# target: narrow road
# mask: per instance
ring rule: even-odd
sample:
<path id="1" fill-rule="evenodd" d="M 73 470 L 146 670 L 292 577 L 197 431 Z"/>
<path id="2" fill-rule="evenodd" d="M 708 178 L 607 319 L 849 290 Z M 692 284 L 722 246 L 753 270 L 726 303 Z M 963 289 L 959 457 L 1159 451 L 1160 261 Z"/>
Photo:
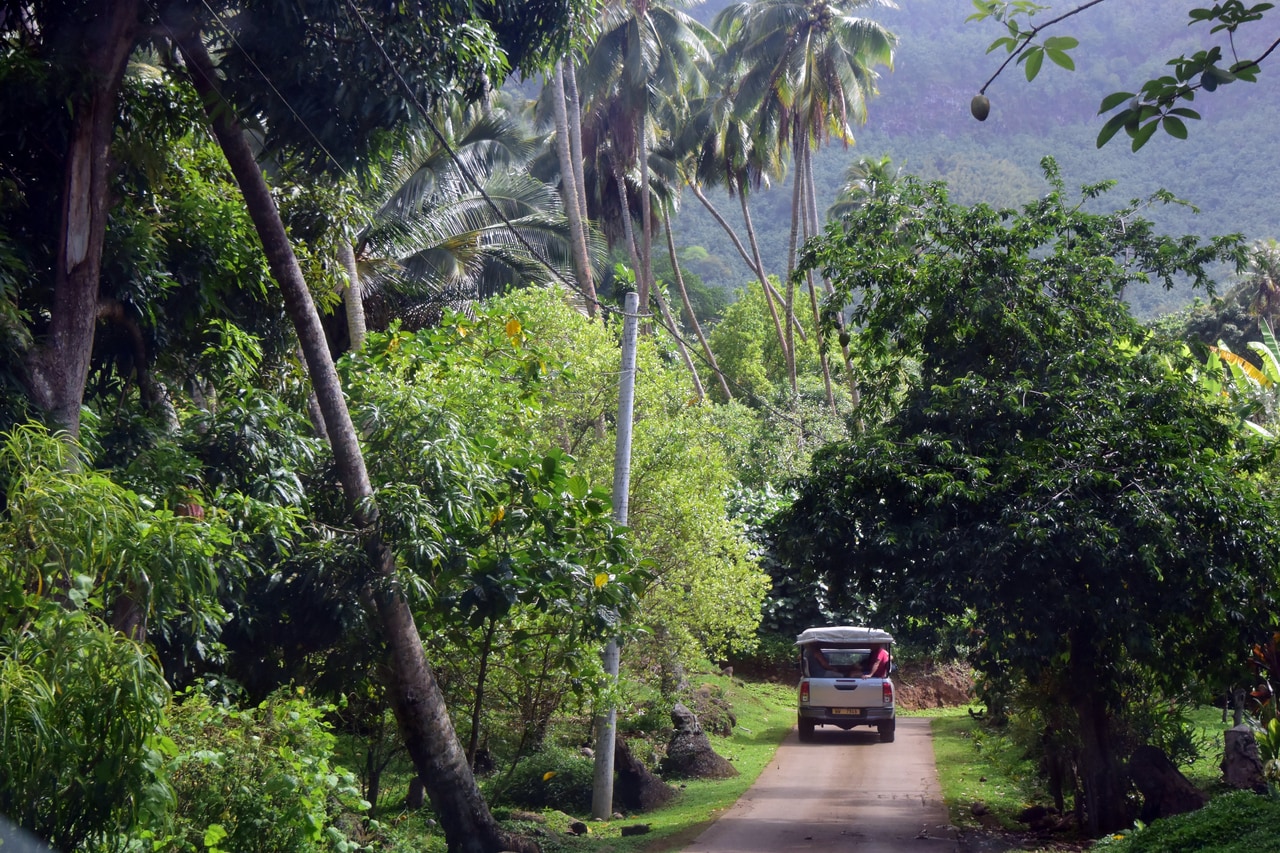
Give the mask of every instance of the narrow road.
<path id="1" fill-rule="evenodd" d="M 739 801 L 700 836 L 683 853 L 784 853 L 791 850 L 812 853 L 892 853 L 903 851 L 927 853 L 954 853 L 960 849 L 940 796 L 928 719 L 898 718 L 896 742 L 882 745 L 875 730 L 858 728 L 846 732 L 827 727 L 817 729 L 813 743 L 800 743 L 794 731 L 781 745 L 772 762 Z"/>

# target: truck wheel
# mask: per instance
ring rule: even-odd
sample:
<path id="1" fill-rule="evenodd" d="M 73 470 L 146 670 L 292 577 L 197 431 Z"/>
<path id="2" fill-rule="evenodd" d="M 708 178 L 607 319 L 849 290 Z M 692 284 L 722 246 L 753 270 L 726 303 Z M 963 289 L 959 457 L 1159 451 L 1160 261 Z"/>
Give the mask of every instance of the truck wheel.
<path id="1" fill-rule="evenodd" d="M 878 728 L 881 743 L 892 743 L 895 739 L 896 720 L 880 724 Z"/>
<path id="2" fill-rule="evenodd" d="M 801 742 L 809 742 L 813 740 L 815 724 L 812 720 L 800 719 L 798 722 L 798 737 Z"/>

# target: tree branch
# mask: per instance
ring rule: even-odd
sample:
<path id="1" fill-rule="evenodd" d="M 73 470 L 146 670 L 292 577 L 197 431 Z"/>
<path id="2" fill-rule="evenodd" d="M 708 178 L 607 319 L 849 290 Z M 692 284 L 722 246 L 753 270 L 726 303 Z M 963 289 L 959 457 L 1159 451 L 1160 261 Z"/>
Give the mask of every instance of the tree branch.
<path id="1" fill-rule="evenodd" d="M 979 94 L 984 94 L 986 89 L 1005 69 L 1014 59 L 1020 55 L 1039 32 L 1068 18 L 1099 4 L 1107 0 L 1091 0 L 1076 8 L 1059 16 L 1034 27 L 1025 33 L 1021 44 L 1016 47 L 988 80 L 983 85 L 979 90 Z"/>

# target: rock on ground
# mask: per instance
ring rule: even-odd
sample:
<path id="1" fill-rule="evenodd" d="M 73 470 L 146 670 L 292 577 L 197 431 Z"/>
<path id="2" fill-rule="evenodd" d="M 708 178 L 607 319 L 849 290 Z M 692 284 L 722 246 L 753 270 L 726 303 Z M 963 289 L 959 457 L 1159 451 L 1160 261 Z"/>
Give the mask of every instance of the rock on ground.
<path id="1" fill-rule="evenodd" d="M 615 770 L 614 803 L 627 812 L 642 812 L 654 809 L 669 801 L 674 794 L 673 789 L 654 773 L 640 760 L 635 757 L 625 739 L 619 737 L 615 742 Z"/>
<path id="2" fill-rule="evenodd" d="M 671 713 L 674 728 L 661 769 L 664 775 L 676 778 L 721 779 L 738 775 L 738 771 L 728 761 L 713 750 L 707 737 L 693 712 L 681 703 L 676 703 Z"/>

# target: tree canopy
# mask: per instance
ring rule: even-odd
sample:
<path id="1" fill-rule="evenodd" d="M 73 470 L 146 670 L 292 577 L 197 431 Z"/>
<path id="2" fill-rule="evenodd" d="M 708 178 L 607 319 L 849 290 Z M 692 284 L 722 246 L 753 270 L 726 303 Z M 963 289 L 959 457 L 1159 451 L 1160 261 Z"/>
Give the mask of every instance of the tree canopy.
<path id="1" fill-rule="evenodd" d="M 1242 631 L 1268 618 L 1277 571 L 1276 496 L 1263 472 L 1274 451 L 1245 441 L 1232 416 L 1204 393 L 1177 347 L 1149 335 L 1132 319 L 1120 298 L 1124 288 L 1146 278 L 1200 273 L 1203 263 L 1238 250 L 1231 239 L 1210 244 L 1156 237 L 1131 208 L 1108 214 L 1087 214 L 1069 200 L 1049 163 L 1050 193 L 1019 211 L 953 206 L 942 187 L 906 179 L 889 198 L 874 199 L 809 250 L 805 263 L 832 274 L 841 302 L 858 297 L 853 313 L 865 349 L 884 358 L 920 359 L 904 387 L 882 384 L 871 392 L 900 398 L 891 418 L 822 451 L 776 531 L 785 560 L 796 572 L 813 571 L 847 596 L 873 600 L 884 611 L 936 625 L 959 620 L 982 634 L 978 669 L 993 677 L 1026 681 L 1074 709 L 1089 828 L 1104 831 L 1128 824 L 1121 766 L 1127 672 L 1157 672 L 1159 686 L 1173 692 L 1196 678 L 1197 666 L 1168 667 L 1170 657 L 1207 664 L 1210 645 L 1241 645 Z"/>
<path id="2" fill-rule="evenodd" d="M 1206 45 L 1188 55 L 1184 53 L 1165 63 L 1171 71 L 1146 80 L 1134 91 L 1118 91 L 1103 98 L 1098 113 L 1112 113 L 1096 137 L 1100 148 L 1123 130 L 1131 140 L 1131 148 L 1137 152 L 1159 129 L 1180 140 L 1188 137 L 1187 121 L 1202 118 L 1191 106 L 1199 92 L 1210 93 L 1232 82 L 1256 82 L 1267 58 L 1280 44 L 1280 40 L 1258 34 L 1256 26 L 1275 5 L 1269 1 L 1250 5 L 1238 0 L 1230 0 L 1206 8 L 1194 3 L 1187 10 L 1188 24 L 1207 26 Z M 1090 0 L 1048 19 L 1034 17 L 1051 9 L 1026 0 L 973 0 L 976 11 L 969 20 L 995 19 L 1003 24 L 1008 32 L 991 43 L 988 52 L 1003 49 L 1008 56 L 974 98 L 970 109 L 979 122 L 986 119 L 991 105 L 984 91 L 1013 61 L 1022 66 L 1028 82 L 1037 78 L 1045 59 L 1070 71 L 1076 68 L 1071 52 L 1081 44 L 1074 37 L 1056 32 L 1060 23 L 1107 0 Z M 1052 30 L 1056 34 L 1042 37 L 1040 33 Z"/>

